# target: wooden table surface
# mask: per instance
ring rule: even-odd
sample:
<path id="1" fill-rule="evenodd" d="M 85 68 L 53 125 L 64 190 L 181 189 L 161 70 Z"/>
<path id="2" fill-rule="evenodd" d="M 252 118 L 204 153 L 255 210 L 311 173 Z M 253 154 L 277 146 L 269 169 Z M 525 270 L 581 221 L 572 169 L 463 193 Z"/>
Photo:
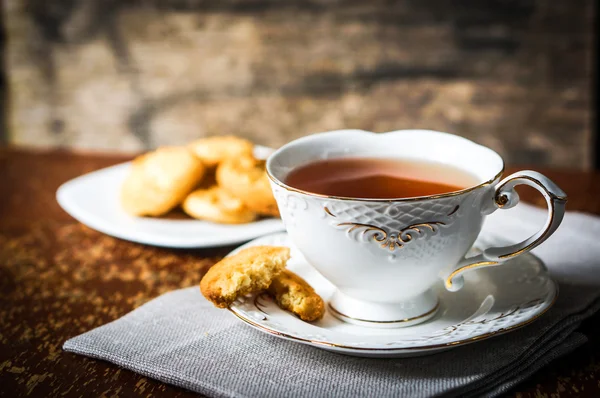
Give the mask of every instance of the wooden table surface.
<path id="1" fill-rule="evenodd" d="M 204 272 L 233 247 L 196 250 L 179 250 L 150 247 L 109 237 L 85 227 L 63 212 L 55 201 L 55 191 L 61 183 L 82 174 L 126 160 L 122 157 L 62 152 L 39 152 L 0 148 L 0 396 L 57 396 L 68 397 L 91 396 L 156 396 L 179 397 L 194 396 L 191 392 L 152 380 L 105 362 L 63 352 L 60 346 L 69 338 L 118 318 L 151 299 L 167 291 L 198 284 Z M 553 396 L 600 396 L 600 314 L 581 325 L 581 331 L 589 337 L 589 343 L 548 366 L 519 386 L 509 395 L 522 397 Z M 541 169 L 569 194 L 568 209 L 600 214 L 600 172 L 575 172 Z M 543 200 L 532 191 L 523 189 L 520 196 L 527 200 L 543 206 Z"/>

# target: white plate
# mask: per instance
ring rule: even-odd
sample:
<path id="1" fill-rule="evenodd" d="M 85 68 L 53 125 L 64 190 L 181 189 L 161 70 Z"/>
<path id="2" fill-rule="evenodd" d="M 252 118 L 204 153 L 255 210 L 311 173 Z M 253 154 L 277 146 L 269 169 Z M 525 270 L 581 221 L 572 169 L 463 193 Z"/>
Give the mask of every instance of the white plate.
<path id="1" fill-rule="evenodd" d="M 342 322 L 331 315 L 329 307 L 324 319 L 311 324 L 302 321 L 292 314 L 281 309 L 265 294 L 253 295 L 239 299 L 230 307 L 230 311 L 243 321 L 257 329 L 281 338 L 348 355 L 374 357 L 405 357 L 429 354 L 499 335 L 529 324 L 547 311 L 555 302 L 558 292 L 557 285 L 549 277 L 541 260 L 528 252 L 500 266 L 481 269 L 465 274 L 465 287 L 457 292 L 447 292 L 440 283 L 437 288 L 440 299 L 440 310 L 431 320 L 414 326 L 396 329 L 380 329 L 366 328 Z M 288 263 L 289 268 L 307 280 L 326 302 L 334 290 L 333 286 L 311 267 L 289 241 L 286 233 L 279 233 L 257 239 L 235 250 L 254 245 L 282 245 L 292 248 L 292 257 Z M 493 240 L 485 245 L 493 244 Z"/>
<path id="2" fill-rule="evenodd" d="M 220 224 L 192 219 L 176 220 L 167 219 L 134 217 L 127 214 L 121 207 L 119 200 L 119 194 L 122 183 L 129 171 L 130 163 L 128 162 L 86 174 L 65 183 L 58 190 L 56 195 L 59 205 L 74 218 L 91 228 L 115 237 L 144 244 L 177 248 L 197 248 L 227 245 L 243 242 L 264 235 L 283 230 L 283 225 L 280 219 L 271 218 L 245 224 L 235 225 Z M 266 158 L 272 150 L 266 147 L 256 146 L 254 155 L 260 158 Z"/>

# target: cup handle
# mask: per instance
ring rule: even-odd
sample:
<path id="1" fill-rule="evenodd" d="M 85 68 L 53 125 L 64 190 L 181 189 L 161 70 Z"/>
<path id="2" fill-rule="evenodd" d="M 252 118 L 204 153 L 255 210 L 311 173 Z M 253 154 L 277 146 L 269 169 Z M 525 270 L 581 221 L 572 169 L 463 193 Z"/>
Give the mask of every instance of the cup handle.
<path id="1" fill-rule="evenodd" d="M 529 251 L 545 241 L 558 227 L 563 219 L 567 197 L 565 193 L 552 181 L 540 173 L 533 171 L 521 171 L 508 176 L 497 185 L 493 197 L 495 209 L 510 209 L 519 203 L 519 197 L 514 188 L 518 185 L 528 185 L 538 190 L 545 197 L 548 207 L 548 217 L 544 227 L 535 234 L 522 242 L 504 247 L 493 247 L 486 249 L 479 255 L 461 260 L 458 265 L 445 279 L 445 287 L 450 291 L 458 291 L 464 284 L 463 272 L 485 267 L 497 266 L 513 258 Z"/>

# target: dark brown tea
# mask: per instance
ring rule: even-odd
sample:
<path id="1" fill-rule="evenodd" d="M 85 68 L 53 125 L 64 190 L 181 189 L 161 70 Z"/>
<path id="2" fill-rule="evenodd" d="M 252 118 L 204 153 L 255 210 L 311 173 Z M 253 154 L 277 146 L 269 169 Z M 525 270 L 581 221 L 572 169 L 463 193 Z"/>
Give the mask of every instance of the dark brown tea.
<path id="1" fill-rule="evenodd" d="M 479 182 L 476 177 L 465 171 L 454 167 L 437 163 L 409 160 L 370 158 L 341 158 L 314 162 L 298 167 L 290 172 L 285 182 L 289 186 L 309 192 L 324 195 L 357 198 L 381 199 L 404 198 L 442 194 L 457 191 L 477 185 Z"/>

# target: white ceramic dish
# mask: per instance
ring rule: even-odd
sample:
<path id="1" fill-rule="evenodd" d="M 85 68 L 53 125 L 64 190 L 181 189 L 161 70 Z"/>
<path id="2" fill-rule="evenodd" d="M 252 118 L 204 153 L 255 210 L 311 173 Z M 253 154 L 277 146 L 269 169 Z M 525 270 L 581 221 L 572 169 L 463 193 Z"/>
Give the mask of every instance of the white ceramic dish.
<path id="1" fill-rule="evenodd" d="M 176 220 L 168 219 L 133 217 L 124 212 L 119 203 L 119 193 L 121 185 L 127 174 L 130 166 L 128 162 L 83 175 L 65 183 L 57 190 L 56 198 L 61 207 L 74 218 L 91 228 L 115 237 L 135 242 L 151 245 L 176 248 L 198 248 L 228 245 L 247 241 L 260 236 L 284 230 L 281 220 L 273 218 L 265 219 L 246 224 L 235 225 L 219 224 L 191 219 Z M 265 158 L 272 152 L 270 148 L 256 146 L 255 156 Z"/>
<path id="2" fill-rule="evenodd" d="M 344 322 L 332 316 L 330 307 L 323 319 L 312 324 L 302 321 L 292 314 L 280 309 L 265 293 L 239 299 L 230 307 L 230 311 L 241 320 L 261 331 L 285 339 L 348 355 L 371 357 L 407 357 L 429 354 L 499 335 L 529 324 L 546 312 L 555 302 L 558 292 L 557 285 L 550 279 L 542 262 L 532 254 L 525 254 L 507 262 L 503 267 L 478 269 L 464 276 L 468 282 L 459 292 L 450 292 L 444 288 L 441 281 L 435 288 L 440 298 L 439 309 L 433 318 L 423 323 L 405 328 L 387 329 L 368 328 Z M 292 244 L 285 232 L 257 239 L 235 250 L 254 245 L 283 245 L 292 248 L 292 257 L 288 264 L 289 268 L 307 280 L 327 303 L 335 290 L 334 286 L 312 268 Z M 485 245 L 506 243 L 488 239 Z"/>
<path id="3" fill-rule="evenodd" d="M 490 149 L 458 136 L 436 131 L 411 129 L 380 133 L 357 130 L 339 130 L 310 135 L 293 141 L 281 147 L 269 157 L 266 167 L 284 224 L 291 239 L 310 263 L 337 288 L 329 303 L 344 320 L 365 326 L 408 327 L 435 317 L 439 296 L 433 288 L 442 278 L 448 291 L 457 291 L 463 287 L 465 274 L 482 267 L 499 267 L 505 262 L 531 250 L 544 242 L 559 227 L 565 211 L 566 195 L 556 184 L 538 172 L 527 170 L 517 172 L 503 178 L 504 163 L 500 155 Z M 471 185 L 461 190 L 433 195 L 402 198 L 356 198 L 312 193 L 286 184 L 290 172 L 300 166 L 313 162 L 348 157 L 362 157 L 399 159 L 437 163 L 439 167 L 462 170 L 474 177 Z M 517 206 L 519 199 L 514 187 L 525 184 L 538 190 L 546 200 L 548 210 L 546 223 L 541 230 L 520 243 L 512 242 L 505 246 L 480 246 L 484 250 L 476 256 L 465 256 L 477 238 L 487 215 Z"/>

